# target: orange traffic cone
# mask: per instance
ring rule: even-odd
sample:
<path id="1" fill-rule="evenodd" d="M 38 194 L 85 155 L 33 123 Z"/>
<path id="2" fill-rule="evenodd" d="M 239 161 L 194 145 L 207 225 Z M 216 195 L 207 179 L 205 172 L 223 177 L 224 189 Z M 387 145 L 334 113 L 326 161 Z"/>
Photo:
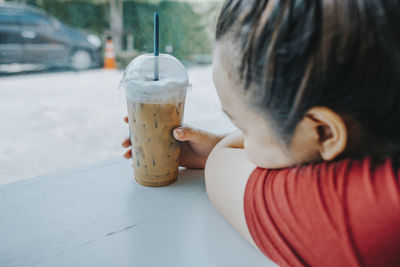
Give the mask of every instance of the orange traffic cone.
<path id="1" fill-rule="evenodd" d="M 116 69 L 116 62 L 114 48 L 113 44 L 112 39 L 111 37 L 107 37 L 105 48 L 104 67 L 104 69 Z"/>

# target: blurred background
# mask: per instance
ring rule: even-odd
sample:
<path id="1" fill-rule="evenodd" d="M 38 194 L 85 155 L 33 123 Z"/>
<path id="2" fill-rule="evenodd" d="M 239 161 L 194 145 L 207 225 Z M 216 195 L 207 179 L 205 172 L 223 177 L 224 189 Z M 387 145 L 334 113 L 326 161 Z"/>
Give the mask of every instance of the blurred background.
<path id="1" fill-rule="evenodd" d="M 22 0 L 8 1 L 0 0 L 0 126 L 0 184 L 7 183 L 122 155 L 124 150 L 119 145 L 129 132 L 122 119 L 126 113 L 125 98 L 118 88 L 124 69 L 133 58 L 144 53 L 151 53 L 153 49 L 153 12 L 160 11 L 160 51 L 179 58 L 188 69 L 189 77 L 194 89 L 188 94 L 185 112 L 185 123 L 219 133 L 230 131 L 234 128 L 223 114 L 212 81 L 212 52 L 216 19 L 223 1 L 97 0 Z"/>
<path id="2" fill-rule="evenodd" d="M 161 51 L 171 54 L 183 61 L 191 62 L 210 63 L 211 58 L 213 37 L 217 11 L 221 5 L 221 1 L 168 1 L 144 0 L 140 1 L 118 0 L 22 0 L 8 1 L 0 0 L 0 20 L 1 64 L 9 64 L 13 66 L 2 66 L 0 72 L 18 72 L 32 69 L 39 70 L 47 70 L 57 67 L 63 67 L 78 70 L 101 67 L 105 41 L 108 36 L 112 37 L 114 48 L 116 54 L 118 67 L 123 68 L 135 56 L 144 52 L 151 52 L 153 47 L 152 26 L 153 14 L 156 10 L 162 14 L 160 28 L 161 35 L 160 44 Z"/>

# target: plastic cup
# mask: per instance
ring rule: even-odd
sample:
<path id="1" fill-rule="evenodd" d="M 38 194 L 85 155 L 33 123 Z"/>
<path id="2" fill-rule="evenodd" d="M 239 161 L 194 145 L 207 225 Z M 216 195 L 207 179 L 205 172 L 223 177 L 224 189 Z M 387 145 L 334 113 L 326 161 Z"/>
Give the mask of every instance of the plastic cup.
<path id="1" fill-rule="evenodd" d="M 120 85 L 126 96 L 132 149 L 132 162 L 135 180 L 140 184 L 146 186 L 157 187 L 169 185 L 177 180 L 180 152 L 180 144 L 173 137 L 173 129 L 182 125 L 186 92 L 189 87 L 188 76 L 185 67 L 175 58 L 166 54 L 155 56 L 151 54 L 145 54 L 134 59 L 127 67 Z M 154 81 L 154 67 L 159 68 L 159 79 Z"/>

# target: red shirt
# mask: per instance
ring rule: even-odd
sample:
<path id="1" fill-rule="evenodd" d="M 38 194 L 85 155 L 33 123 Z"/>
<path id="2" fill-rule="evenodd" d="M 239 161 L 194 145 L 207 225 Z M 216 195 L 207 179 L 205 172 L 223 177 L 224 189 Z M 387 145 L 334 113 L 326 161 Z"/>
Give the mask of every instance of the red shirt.
<path id="1" fill-rule="evenodd" d="M 391 159 L 374 167 L 369 159 L 359 161 L 345 160 L 341 162 L 313 164 L 278 170 L 270 170 L 258 168 L 253 171 L 247 183 L 244 199 L 244 208 L 247 224 L 251 235 L 259 249 L 269 258 L 281 266 L 400 266 L 400 170 L 392 167 Z"/>

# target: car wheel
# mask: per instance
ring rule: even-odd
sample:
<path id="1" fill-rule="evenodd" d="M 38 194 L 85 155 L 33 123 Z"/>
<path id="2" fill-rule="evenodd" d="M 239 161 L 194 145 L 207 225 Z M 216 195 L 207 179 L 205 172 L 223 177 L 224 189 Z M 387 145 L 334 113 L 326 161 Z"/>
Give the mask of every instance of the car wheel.
<path id="1" fill-rule="evenodd" d="M 86 70 L 90 68 L 92 64 L 92 61 L 90 53 L 84 50 L 77 50 L 73 52 L 71 58 L 71 68 L 75 70 Z"/>

